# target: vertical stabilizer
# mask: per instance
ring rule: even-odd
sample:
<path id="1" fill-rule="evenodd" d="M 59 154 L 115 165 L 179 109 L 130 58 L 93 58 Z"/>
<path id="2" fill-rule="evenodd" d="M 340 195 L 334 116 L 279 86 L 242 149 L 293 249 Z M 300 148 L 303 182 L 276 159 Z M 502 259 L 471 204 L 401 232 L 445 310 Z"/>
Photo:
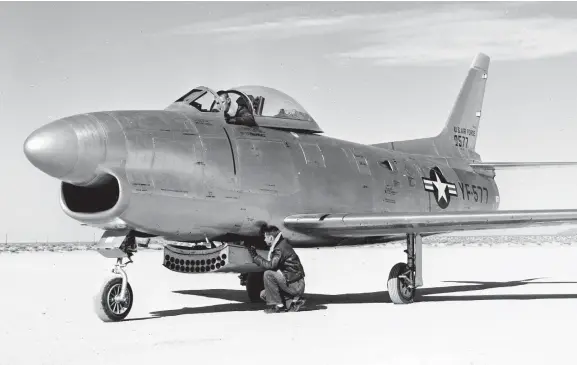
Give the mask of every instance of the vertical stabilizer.
<path id="1" fill-rule="evenodd" d="M 479 131 L 479 125 L 482 113 L 482 107 L 490 60 L 488 56 L 480 52 L 475 58 L 472 63 L 467 76 L 463 84 L 444 128 L 440 134 L 435 139 L 434 143 L 438 149 L 448 155 L 454 155 L 447 150 L 448 147 L 457 150 L 458 154 L 467 159 L 476 159 L 475 147 Z"/>
<path id="2" fill-rule="evenodd" d="M 478 137 L 485 87 L 488 76 L 490 57 L 480 52 L 474 59 L 457 97 L 445 126 L 438 136 L 417 139 L 376 144 L 374 146 L 410 153 L 417 154 L 462 158 L 470 161 L 480 161 L 480 156 L 475 152 L 476 142 Z"/>

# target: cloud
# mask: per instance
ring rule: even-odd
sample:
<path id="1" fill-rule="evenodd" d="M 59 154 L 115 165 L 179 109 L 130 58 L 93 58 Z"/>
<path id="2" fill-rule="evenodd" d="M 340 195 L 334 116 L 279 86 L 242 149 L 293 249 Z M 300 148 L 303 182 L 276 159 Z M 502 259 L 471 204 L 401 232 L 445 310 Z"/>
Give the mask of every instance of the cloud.
<path id="1" fill-rule="evenodd" d="M 414 8 L 406 8 L 395 11 L 336 14 L 319 16 L 309 14 L 296 16 L 288 10 L 256 14 L 180 27 L 169 30 L 168 35 L 209 35 L 224 40 L 286 39 L 291 38 L 317 36 L 306 41 L 330 44 L 335 51 L 326 56 L 339 64 L 354 61 L 366 61 L 379 65 L 399 65 L 444 64 L 471 59 L 477 52 L 484 52 L 494 59 L 505 60 L 532 59 L 556 56 L 577 52 L 577 19 L 566 17 L 553 17 L 528 8 L 522 3 L 502 3 L 472 4 L 455 3 L 443 6 L 427 4 Z"/>
<path id="2" fill-rule="evenodd" d="M 333 55 L 347 60 L 360 59 L 370 60 L 377 64 L 389 65 L 402 64 L 445 63 L 470 58 L 478 52 L 488 53 L 492 58 L 503 60 L 531 59 L 555 56 L 577 52 L 577 19 L 562 19 L 544 16 L 509 18 L 505 12 L 474 9 L 429 12 L 417 12 L 401 15 L 369 30 L 363 46 Z"/>
<path id="3" fill-rule="evenodd" d="M 316 34 L 335 33 L 350 28 L 357 28 L 362 26 L 363 15 L 343 15 L 329 17 L 293 16 L 282 19 L 258 21 L 249 17 L 244 17 L 215 22 L 210 22 L 178 27 L 170 30 L 166 34 L 179 35 L 215 35 L 230 39 L 230 37 L 245 39 L 264 38 L 271 38 L 275 39 L 296 37 L 299 36 Z M 270 18 L 276 18 L 281 16 L 277 14 Z M 258 18 L 263 18 L 262 13 Z"/>

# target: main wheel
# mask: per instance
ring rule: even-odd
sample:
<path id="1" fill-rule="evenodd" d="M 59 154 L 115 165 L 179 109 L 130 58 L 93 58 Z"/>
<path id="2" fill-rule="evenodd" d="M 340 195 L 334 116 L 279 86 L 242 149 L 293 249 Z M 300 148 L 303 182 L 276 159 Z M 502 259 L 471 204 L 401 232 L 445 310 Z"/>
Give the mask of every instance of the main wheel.
<path id="1" fill-rule="evenodd" d="M 126 289 L 125 300 L 121 301 L 119 297 L 122 287 L 122 278 L 118 277 L 115 277 L 105 282 L 97 295 L 94 298 L 94 305 L 96 314 L 102 321 L 107 322 L 121 321 L 128 315 L 132 307 L 133 301 L 133 293 L 129 282 Z"/>
<path id="2" fill-rule="evenodd" d="M 408 304 L 413 302 L 415 294 L 415 289 L 410 287 L 410 282 L 406 279 L 398 276 L 408 274 L 409 269 L 407 263 L 397 263 L 391 269 L 387 283 L 388 292 L 390 296 L 391 300 L 394 304 Z"/>
<path id="3" fill-rule="evenodd" d="M 264 276 L 264 272 L 252 272 L 248 274 L 246 285 L 246 290 L 250 301 L 254 303 L 262 301 L 260 294 L 264 287 L 264 282 L 263 278 Z"/>

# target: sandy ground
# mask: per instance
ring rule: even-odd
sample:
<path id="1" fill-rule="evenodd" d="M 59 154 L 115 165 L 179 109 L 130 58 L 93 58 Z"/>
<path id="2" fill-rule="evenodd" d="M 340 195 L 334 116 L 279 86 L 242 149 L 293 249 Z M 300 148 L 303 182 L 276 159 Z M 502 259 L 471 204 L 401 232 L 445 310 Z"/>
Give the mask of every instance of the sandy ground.
<path id="1" fill-rule="evenodd" d="M 127 321 L 116 323 L 102 323 L 92 311 L 92 297 L 109 273 L 114 261 L 93 252 L 25 252 L 17 254 L 0 253 L 0 364 L 113 364 L 230 363 L 307 364 L 517 364 L 573 363 L 574 343 L 572 330 L 577 324 L 577 247 L 555 244 L 535 247 L 424 247 L 424 286 L 416 303 L 403 306 L 390 304 L 386 289 L 386 280 L 392 264 L 405 259 L 401 247 L 378 247 L 298 250 L 306 270 L 309 311 L 268 316 L 257 306 L 246 303 L 246 295 L 235 274 L 190 275 L 173 273 L 161 266 L 162 251 L 139 252 L 128 271 L 136 300 Z"/>

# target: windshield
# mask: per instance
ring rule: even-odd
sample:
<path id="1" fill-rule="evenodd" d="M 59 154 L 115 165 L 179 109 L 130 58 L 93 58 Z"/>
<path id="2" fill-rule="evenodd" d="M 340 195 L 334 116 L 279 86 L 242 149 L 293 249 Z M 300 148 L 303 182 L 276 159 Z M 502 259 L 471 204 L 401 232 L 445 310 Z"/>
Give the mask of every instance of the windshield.
<path id="1" fill-rule="evenodd" d="M 213 91 L 207 88 L 199 87 L 194 89 L 174 102 L 180 102 L 185 103 L 193 107 L 202 112 L 217 112 L 221 110 L 220 100 Z"/>

